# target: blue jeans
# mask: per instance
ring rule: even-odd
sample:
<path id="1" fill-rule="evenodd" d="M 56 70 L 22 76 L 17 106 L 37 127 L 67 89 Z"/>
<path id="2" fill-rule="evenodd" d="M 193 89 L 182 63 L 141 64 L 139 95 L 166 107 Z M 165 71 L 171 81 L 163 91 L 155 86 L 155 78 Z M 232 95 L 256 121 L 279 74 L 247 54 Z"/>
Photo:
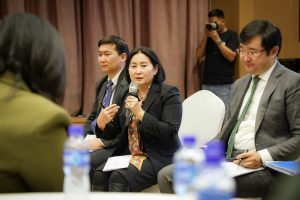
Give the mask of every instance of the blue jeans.
<path id="1" fill-rule="evenodd" d="M 219 85 L 211 85 L 203 84 L 202 87 L 203 90 L 208 90 L 212 92 L 216 95 L 224 102 L 224 103 L 226 107 L 229 101 L 230 94 L 231 88 L 231 84 Z"/>

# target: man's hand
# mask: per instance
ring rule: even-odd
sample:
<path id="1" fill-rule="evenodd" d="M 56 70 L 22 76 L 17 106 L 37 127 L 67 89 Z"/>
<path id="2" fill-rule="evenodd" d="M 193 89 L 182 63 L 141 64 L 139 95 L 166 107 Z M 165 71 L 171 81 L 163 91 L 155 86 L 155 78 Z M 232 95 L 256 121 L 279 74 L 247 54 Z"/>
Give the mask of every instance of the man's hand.
<path id="1" fill-rule="evenodd" d="M 95 138 L 91 139 L 85 139 L 85 141 L 88 145 L 88 149 L 90 150 L 94 150 L 101 149 L 105 146 L 104 145 L 100 139 L 98 138 Z"/>
<path id="2" fill-rule="evenodd" d="M 104 130 L 105 127 L 107 123 L 111 122 L 115 116 L 118 111 L 120 107 L 121 106 L 115 105 L 117 104 L 113 104 L 109 106 L 101 110 L 101 111 L 97 119 L 97 123 L 98 127 L 102 130 Z"/>
<path id="3" fill-rule="evenodd" d="M 236 160 L 232 162 L 234 162 L 234 163 L 244 167 L 247 168 L 255 169 L 261 167 L 262 167 L 262 161 L 260 156 L 258 152 L 254 151 L 250 151 L 248 152 L 242 153 L 236 156 Z"/>
<path id="4" fill-rule="evenodd" d="M 219 35 L 217 31 L 215 30 L 210 30 L 212 31 L 208 31 L 206 32 L 208 37 L 209 37 L 215 42 L 220 41 L 221 40 Z"/>

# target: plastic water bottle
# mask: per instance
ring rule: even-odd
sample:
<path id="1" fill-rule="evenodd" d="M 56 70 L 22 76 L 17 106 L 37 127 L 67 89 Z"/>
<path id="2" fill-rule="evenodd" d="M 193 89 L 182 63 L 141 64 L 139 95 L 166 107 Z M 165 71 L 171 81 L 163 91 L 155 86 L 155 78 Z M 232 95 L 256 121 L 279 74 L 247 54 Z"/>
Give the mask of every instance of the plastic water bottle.
<path id="1" fill-rule="evenodd" d="M 197 200 L 229 200 L 234 197 L 236 187 L 234 179 L 230 177 L 225 169 L 221 164 L 224 159 L 224 145 L 222 141 L 213 141 L 209 143 L 205 151 L 206 158 L 201 171 L 196 179 L 194 183 L 194 189 L 195 195 Z"/>
<path id="2" fill-rule="evenodd" d="M 175 193 L 186 199 L 189 196 L 190 192 L 191 185 L 195 178 L 196 178 L 202 163 L 204 159 L 204 154 L 202 150 L 198 148 L 196 148 L 196 140 L 195 136 L 191 135 L 187 135 L 183 137 L 183 146 L 175 153 L 174 158 L 174 162 L 175 164 L 173 177 L 174 175 L 174 189 Z"/>
<path id="3" fill-rule="evenodd" d="M 70 125 L 68 131 L 69 137 L 65 143 L 64 147 L 63 160 L 64 164 L 63 168 L 64 174 L 64 182 L 63 189 L 65 196 L 66 200 L 89 200 L 90 182 L 89 177 L 90 163 L 90 159 L 87 146 L 84 142 L 83 135 L 84 130 L 82 125 Z"/>

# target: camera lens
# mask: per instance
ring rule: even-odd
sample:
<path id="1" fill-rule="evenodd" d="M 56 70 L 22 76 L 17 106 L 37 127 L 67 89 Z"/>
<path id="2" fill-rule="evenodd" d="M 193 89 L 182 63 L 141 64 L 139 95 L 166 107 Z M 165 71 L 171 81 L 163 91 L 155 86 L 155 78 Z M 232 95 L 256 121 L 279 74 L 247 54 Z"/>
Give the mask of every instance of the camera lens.
<path id="1" fill-rule="evenodd" d="M 210 31 L 213 30 L 217 30 L 218 28 L 218 24 L 214 22 L 206 24 L 206 29 Z"/>

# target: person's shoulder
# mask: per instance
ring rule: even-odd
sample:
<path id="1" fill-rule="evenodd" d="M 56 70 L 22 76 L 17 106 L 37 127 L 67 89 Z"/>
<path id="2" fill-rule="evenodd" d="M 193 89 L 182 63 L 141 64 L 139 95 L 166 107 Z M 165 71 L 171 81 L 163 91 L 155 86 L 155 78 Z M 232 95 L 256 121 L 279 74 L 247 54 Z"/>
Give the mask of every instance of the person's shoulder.
<path id="1" fill-rule="evenodd" d="M 277 64 L 277 69 L 275 68 L 277 70 L 273 74 L 274 77 L 280 79 L 280 83 L 281 85 L 287 87 L 285 88 L 289 88 L 293 90 L 298 89 L 300 88 L 300 74 L 296 72 L 289 69 L 283 65 L 279 64 Z"/>
<path id="2" fill-rule="evenodd" d="M 165 91 L 172 90 L 178 90 L 178 88 L 176 86 L 164 83 L 160 83 L 161 85 L 162 90 L 167 90 Z"/>
<path id="3" fill-rule="evenodd" d="M 123 86 L 128 86 L 130 84 L 130 80 L 129 82 L 127 75 L 126 74 L 126 69 L 124 68 L 121 72 L 118 79 L 118 84 L 122 85 Z"/>
<path id="4" fill-rule="evenodd" d="M 168 101 L 170 103 L 181 104 L 180 95 L 179 89 L 176 86 L 163 83 L 159 83 L 161 84 L 161 93 L 160 91 L 162 101 L 164 102 Z"/>
<path id="5" fill-rule="evenodd" d="M 107 79 L 108 76 L 106 74 L 103 78 L 98 81 L 97 80 L 96 87 L 96 92 L 95 90 L 96 94 L 96 99 L 103 85 Z"/>
<path id="6" fill-rule="evenodd" d="M 300 79 L 300 74 L 294 71 L 293 71 L 290 69 L 279 63 L 278 62 L 278 67 L 281 71 L 283 75 L 284 74 L 288 76 L 296 79 Z"/>
<path id="7" fill-rule="evenodd" d="M 239 86 L 240 83 L 244 83 L 249 81 L 249 79 L 250 81 L 252 76 L 250 74 L 246 74 L 244 75 L 239 78 L 235 80 L 232 87 L 236 87 Z"/>
<path id="8" fill-rule="evenodd" d="M 161 84 L 161 93 L 164 94 L 175 95 L 179 95 L 179 90 L 176 86 L 163 83 L 159 83 Z"/>
<path id="9" fill-rule="evenodd" d="M 15 124 L 14 133 L 22 135 L 41 134 L 47 132 L 54 129 L 58 130 L 57 128 L 66 132 L 67 127 L 71 122 L 70 116 L 66 110 L 45 97 L 27 90 L 17 90 L 15 95 L 6 103 L 6 107 L 3 111 L 3 115 L 7 117 L 9 116 L 8 123 Z"/>
<path id="10" fill-rule="evenodd" d="M 236 39 L 234 40 L 238 41 L 238 34 L 234 31 L 230 29 L 227 30 L 227 31 L 223 33 L 224 37 L 227 38 Z"/>
<path id="11" fill-rule="evenodd" d="M 108 76 L 106 74 L 105 76 L 96 82 L 96 90 L 99 90 L 105 82 L 106 81 Z"/>
<path id="12" fill-rule="evenodd" d="M 229 35 L 230 34 L 238 35 L 236 31 L 229 29 L 226 31 Z"/>
<path id="13" fill-rule="evenodd" d="M 238 81 L 236 82 L 247 80 L 252 77 L 252 75 L 248 73 L 242 76 L 235 80 Z"/>
<path id="14" fill-rule="evenodd" d="M 234 44 L 234 48 L 237 48 L 238 42 L 238 35 L 235 31 L 228 29 L 227 31 L 221 34 L 222 35 L 222 39 L 226 40 L 224 41 L 228 43 L 229 42 L 230 44 Z"/>
<path id="15" fill-rule="evenodd" d="M 26 92 L 24 91 L 19 97 L 15 97 L 17 98 L 20 105 L 24 107 L 24 111 L 27 112 L 29 116 L 33 119 L 40 121 L 49 119 L 58 118 L 65 122 L 65 123 L 69 123 L 70 121 L 70 117 L 67 111 L 62 107 L 55 103 L 49 99 L 41 95 L 27 91 Z"/>

